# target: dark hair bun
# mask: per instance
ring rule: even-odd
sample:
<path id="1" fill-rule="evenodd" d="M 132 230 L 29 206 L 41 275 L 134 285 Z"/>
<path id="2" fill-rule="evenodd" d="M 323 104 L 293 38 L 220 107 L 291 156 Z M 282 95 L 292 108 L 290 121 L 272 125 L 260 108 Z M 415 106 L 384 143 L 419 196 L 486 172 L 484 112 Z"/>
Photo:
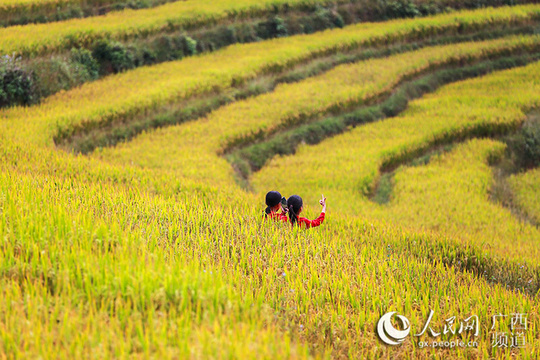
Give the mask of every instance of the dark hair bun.
<path id="1" fill-rule="evenodd" d="M 271 191 L 266 194 L 266 205 L 269 207 L 273 207 L 279 204 L 282 198 L 281 194 L 279 192 L 275 191 Z"/>
<path id="2" fill-rule="evenodd" d="M 303 205 L 303 201 L 301 197 L 297 195 L 293 195 L 288 198 L 287 202 L 287 206 L 289 211 L 289 218 L 292 224 L 294 225 L 298 220 L 298 214 L 300 210 L 300 209 Z"/>
<path id="3" fill-rule="evenodd" d="M 291 195 L 287 201 L 287 205 L 289 209 L 293 208 L 293 211 L 297 213 L 303 205 L 303 201 L 301 197 L 297 195 Z"/>

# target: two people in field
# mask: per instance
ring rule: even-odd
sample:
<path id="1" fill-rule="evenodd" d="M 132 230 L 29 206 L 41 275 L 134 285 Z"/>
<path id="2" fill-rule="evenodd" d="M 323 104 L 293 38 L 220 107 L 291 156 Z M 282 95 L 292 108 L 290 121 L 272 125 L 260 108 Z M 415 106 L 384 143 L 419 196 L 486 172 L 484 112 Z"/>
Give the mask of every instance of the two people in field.
<path id="1" fill-rule="evenodd" d="M 266 202 L 267 208 L 265 209 L 264 216 L 267 219 L 272 219 L 276 221 L 289 222 L 294 226 L 295 225 L 306 228 L 316 227 L 322 224 L 325 218 L 326 208 L 326 199 L 323 194 L 319 202 L 322 207 L 320 215 L 315 220 L 310 220 L 300 216 L 303 210 L 303 201 L 301 197 L 297 195 L 293 195 L 286 199 L 277 191 L 271 191 L 266 194 Z"/>

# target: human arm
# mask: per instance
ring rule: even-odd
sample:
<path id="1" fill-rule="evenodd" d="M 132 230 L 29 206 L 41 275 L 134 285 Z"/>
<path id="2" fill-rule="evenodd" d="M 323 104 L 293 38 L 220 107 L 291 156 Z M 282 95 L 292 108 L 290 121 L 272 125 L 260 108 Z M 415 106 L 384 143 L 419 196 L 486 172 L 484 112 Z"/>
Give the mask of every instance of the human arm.
<path id="1" fill-rule="evenodd" d="M 321 213 L 326 213 L 326 196 L 325 198 L 323 194 L 322 196 L 322 198 L 323 199 L 319 200 L 320 205 L 321 203 L 322 208 Z"/>
<path id="2" fill-rule="evenodd" d="M 323 222 L 325 218 L 326 208 L 326 199 L 323 194 L 321 201 L 320 199 L 319 203 L 320 203 L 322 207 L 320 215 L 315 219 L 314 220 L 310 220 L 305 218 L 299 218 L 299 222 L 305 225 L 307 229 L 308 228 L 320 226 Z"/>

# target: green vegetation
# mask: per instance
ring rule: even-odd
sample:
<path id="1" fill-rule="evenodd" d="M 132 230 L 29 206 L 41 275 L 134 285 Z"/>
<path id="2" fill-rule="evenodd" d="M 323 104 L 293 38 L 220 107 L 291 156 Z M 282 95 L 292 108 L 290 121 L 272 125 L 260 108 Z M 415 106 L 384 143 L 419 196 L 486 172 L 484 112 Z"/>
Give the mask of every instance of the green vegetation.
<path id="1" fill-rule="evenodd" d="M 246 43 L 298 34 L 310 34 L 316 31 L 337 28 L 354 23 L 392 18 L 411 17 L 405 12 L 387 13 L 387 8 L 395 8 L 392 2 L 368 1 L 347 1 L 306 3 L 302 1 L 267 7 L 262 4 L 245 9 L 246 4 L 221 4 L 222 12 L 216 7 L 200 1 L 196 3 L 190 0 L 169 4 L 155 9 L 113 13 L 108 16 L 48 24 L 0 29 L 0 53 L 23 57 L 20 68 L 24 75 L 32 79 L 31 91 L 21 101 L 13 100 L 5 105 L 30 104 L 62 90 L 67 90 L 96 78 L 86 73 L 93 71 L 73 58 L 73 51 L 90 51 L 95 62 L 100 66 L 99 75 L 104 76 L 138 67 L 181 59 L 187 56 L 216 50 L 235 43 Z M 532 34 L 537 31 L 537 15 L 529 11 L 526 17 L 512 15 L 512 22 L 495 20 L 479 26 L 463 26 L 456 32 L 451 31 L 445 36 L 461 37 L 478 33 L 493 32 L 507 35 L 518 32 Z M 479 3 L 450 2 L 429 7 L 418 12 L 423 16 L 443 13 L 452 8 L 475 8 L 485 6 Z M 433 35 L 446 35 L 420 32 L 418 38 L 395 39 L 394 42 L 431 41 Z M 131 16 L 129 27 L 124 21 L 125 16 Z M 143 28 L 150 27 L 144 31 L 134 31 L 139 25 Z M 371 43 L 380 47 L 386 42 Z M 505 5 L 496 0 L 492 5 Z M 3 81 L 11 81 L 6 76 Z"/>
<path id="2" fill-rule="evenodd" d="M 523 65 L 539 59 L 538 54 L 528 55 L 513 57 L 504 57 L 500 59 L 481 62 L 473 65 L 441 70 L 429 74 L 403 84 L 393 91 L 392 94 L 378 104 L 370 106 L 362 106 L 357 110 L 340 115 L 328 117 L 276 133 L 263 141 L 256 143 L 249 143 L 242 147 L 233 150 L 226 156 L 234 167 L 239 170 L 239 175 L 243 178 L 248 178 L 251 172 L 260 170 L 271 158 L 277 155 L 284 155 L 293 154 L 300 144 L 317 144 L 326 138 L 347 131 L 352 127 L 394 116 L 406 109 L 410 100 L 418 98 L 428 92 L 434 91 L 443 84 L 468 78 L 483 75 L 492 71 Z"/>

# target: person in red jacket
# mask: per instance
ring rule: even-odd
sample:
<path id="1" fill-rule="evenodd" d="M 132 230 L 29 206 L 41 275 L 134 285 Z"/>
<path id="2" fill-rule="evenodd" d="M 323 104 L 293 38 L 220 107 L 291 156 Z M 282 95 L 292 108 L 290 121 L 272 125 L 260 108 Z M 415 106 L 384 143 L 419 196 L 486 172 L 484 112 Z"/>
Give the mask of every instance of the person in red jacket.
<path id="1" fill-rule="evenodd" d="M 316 219 L 312 220 L 299 216 L 303 209 L 303 201 L 301 197 L 297 195 L 293 195 L 287 199 L 287 204 L 290 223 L 294 226 L 296 224 L 301 227 L 309 228 L 314 227 L 321 225 L 325 218 L 326 206 L 326 199 L 323 195 L 321 200 L 319 202 L 322 207 L 321 213 Z"/>
<path id="2" fill-rule="evenodd" d="M 266 203 L 267 207 L 264 212 L 264 218 L 267 219 L 269 218 L 277 221 L 281 221 L 286 222 L 288 221 L 284 207 L 286 205 L 286 201 L 284 197 L 280 193 L 276 191 L 271 191 L 266 194 Z"/>

